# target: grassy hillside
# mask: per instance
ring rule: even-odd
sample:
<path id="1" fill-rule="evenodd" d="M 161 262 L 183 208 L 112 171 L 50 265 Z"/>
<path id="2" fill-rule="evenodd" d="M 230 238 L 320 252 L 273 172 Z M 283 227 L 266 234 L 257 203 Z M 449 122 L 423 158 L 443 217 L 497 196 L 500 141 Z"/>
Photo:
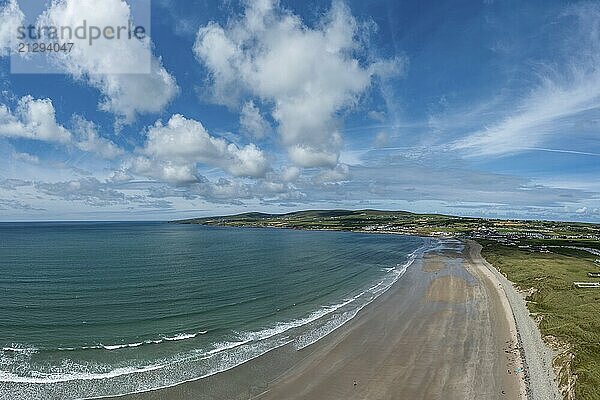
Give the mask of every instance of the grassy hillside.
<path id="1" fill-rule="evenodd" d="M 244 227 L 267 227 L 301 229 L 359 230 L 364 231 L 387 232 L 432 236 L 459 236 L 491 239 L 516 245 L 524 243 L 531 246 L 556 245 L 570 245 L 600 248 L 600 225 L 594 224 L 563 222 L 503 220 L 459 217 L 434 214 L 415 214 L 403 211 L 380 211 L 379 210 L 318 210 L 302 211 L 282 214 L 247 213 L 235 215 L 188 219 L 174 222 L 180 223 Z"/>

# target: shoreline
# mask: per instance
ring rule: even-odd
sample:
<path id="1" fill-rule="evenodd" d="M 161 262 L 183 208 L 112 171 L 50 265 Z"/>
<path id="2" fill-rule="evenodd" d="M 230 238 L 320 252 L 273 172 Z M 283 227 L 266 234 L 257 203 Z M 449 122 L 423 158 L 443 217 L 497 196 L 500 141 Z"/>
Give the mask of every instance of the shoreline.
<path id="1" fill-rule="evenodd" d="M 563 398 L 558 387 L 554 370 L 552 366 L 555 354 L 543 340 L 538 326 L 531 316 L 523 297 L 508 279 L 482 256 L 480 255 L 480 261 L 477 265 L 491 277 L 497 284 L 497 290 L 503 293 L 503 298 L 507 301 L 515 328 L 519 343 L 523 365 L 527 378 L 526 386 L 529 400 L 562 400 Z M 481 249 L 481 245 L 475 241 L 471 240 L 478 248 L 479 253 Z"/>
<path id="2" fill-rule="evenodd" d="M 524 372 L 526 379 L 520 382 L 520 387 L 524 394 L 520 398 L 528 400 L 562 400 L 563 398 L 558 387 L 556 374 L 552 366 L 555 353 L 543 340 L 538 325 L 530 315 L 524 298 L 507 278 L 481 255 L 481 246 L 475 239 L 463 238 L 451 238 L 463 242 L 467 246 L 478 248 L 475 265 L 483 275 L 493 283 L 506 313 L 510 326 L 512 336 L 517 343 L 520 354 L 520 365 Z M 430 239 L 444 240 L 445 238 L 437 236 L 423 236 L 405 232 L 367 231 L 360 229 L 349 229 L 344 231 L 357 233 L 380 234 L 390 234 L 412 236 L 418 236 Z M 258 229 L 275 229 L 306 230 L 302 228 L 283 226 L 254 226 Z M 326 231 L 341 231 L 333 228 L 312 228 L 307 230 Z M 221 227 L 234 227 L 225 225 Z"/>
<path id="3" fill-rule="evenodd" d="M 396 270 L 397 274 L 393 281 L 381 290 L 374 292 L 373 296 L 371 300 L 354 311 L 354 316 L 343 322 L 338 326 L 330 330 L 321 337 L 299 347 L 297 343 L 293 341 L 274 347 L 256 356 L 231 367 L 202 376 L 171 384 L 155 388 L 134 392 L 129 392 L 116 395 L 107 395 L 81 398 L 83 400 L 110 399 L 144 399 L 148 396 L 153 396 L 178 387 L 183 387 L 209 379 L 215 379 L 230 371 L 245 367 L 248 364 L 252 364 L 255 360 L 267 358 L 272 353 L 282 349 L 292 348 L 295 353 L 304 353 L 306 348 L 311 348 L 324 338 L 333 335 L 336 331 L 341 330 L 361 313 L 363 309 L 386 294 L 413 264 L 419 260 L 423 254 L 435 247 L 437 240 L 433 238 L 414 236 L 424 239 L 424 243 L 409 254 L 404 264 L 396 264 L 396 267 L 388 269 Z M 361 293 L 363 294 L 379 287 L 385 281 L 382 281 Z M 339 232 L 341 231 L 327 230 L 334 232 Z M 162 399 L 162 393 L 158 398 Z M 193 395 L 196 399 L 197 393 Z M 354 233 L 351 230 L 347 233 Z"/>
<path id="4" fill-rule="evenodd" d="M 469 255 L 473 264 L 486 279 L 488 279 L 492 286 L 496 291 L 499 298 L 509 325 L 510 334 L 514 342 L 517 343 L 519 354 L 517 361 L 517 368 L 522 368 L 524 372 L 524 379 L 519 380 L 521 399 L 526 400 L 530 400 L 536 398 L 532 395 L 529 383 L 530 379 L 529 372 L 527 365 L 527 358 L 525 354 L 520 333 L 515 318 L 513 307 L 505 291 L 504 287 L 498 278 L 494 273 L 495 269 L 491 264 L 487 263 L 481 254 L 482 245 L 472 240 L 467 240 L 466 243 L 469 250 Z"/>
<path id="5" fill-rule="evenodd" d="M 401 392 L 412 398 L 462 399 L 467 398 L 544 398 L 527 396 L 521 351 L 515 354 L 520 345 L 509 297 L 505 296 L 481 257 L 476 242 L 441 241 L 464 248 L 438 251 L 431 250 L 409 268 L 405 275 L 393 284 L 388 291 L 370 303 L 351 320 L 320 340 L 301 350 L 280 348 L 217 375 L 163 389 L 115 397 L 122 400 L 187 399 L 285 399 L 394 398 L 393 393 Z M 281 361 L 287 358 L 291 365 Z M 225 393 L 219 392 L 227 385 Z M 483 371 L 477 367 L 486 365 Z"/>

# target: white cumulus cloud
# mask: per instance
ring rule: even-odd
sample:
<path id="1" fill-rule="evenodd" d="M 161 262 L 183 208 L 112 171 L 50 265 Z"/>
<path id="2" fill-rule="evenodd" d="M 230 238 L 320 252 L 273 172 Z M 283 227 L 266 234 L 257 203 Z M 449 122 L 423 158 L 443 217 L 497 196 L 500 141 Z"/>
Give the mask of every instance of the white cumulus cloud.
<path id="1" fill-rule="evenodd" d="M 196 167 L 198 163 L 219 168 L 235 176 L 242 177 L 262 177 L 269 169 L 268 161 L 263 151 L 253 144 L 249 144 L 241 147 L 222 138 L 211 136 L 200 122 L 175 114 L 165 125 L 159 121 L 148 129 L 146 143 L 140 151 L 142 155 L 134 160 L 131 167 L 135 173 L 149 176 L 171 182 L 190 182 L 197 181 Z"/>
<path id="2" fill-rule="evenodd" d="M 50 99 L 35 99 L 31 96 L 24 96 L 19 100 L 15 114 L 5 105 L 0 104 L 0 136 L 15 138 L 23 138 L 53 142 L 69 143 L 72 139 L 70 132 L 56 121 L 55 110 L 53 105 Z"/>
<path id="3" fill-rule="evenodd" d="M 21 25 L 24 18 L 24 16 L 20 9 L 16 0 L 10 0 L 0 7 L 0 56 L 6 56 L 10 54 L 10 49 L 11 41 L 15 36 L 17 32 L 17 27 Z"/>
<path id="4" fill-rule="evenodd" d="M 0 103 L 0 137 L 15 138 L 22 138 L 47 142 L 59 143 L 65 146 L 75 147 L 83 151 L 92 153 L 104 158 L 111 159 L 123 154 L 122 150 L 109 140 L 100 136 L 94 124 L 78 116 L 73 117 L 73 126 L 71 130 L 57 122 L 55 109 L 50 99 L 35 99 L 31 96 L 24 96 L 18 102 L 14 113 L 5 105 Z"/>
<path id="5" fill-rule="evenodd" d="M 350 170 L 348 165 L 344 164 L 339 164 L 334 168 L 330 169 L 321 171 L 316 177 L 315 175 L 314 181 L 319 184 L 328 184 L 341 182 L 349 180 L 350 174 Z"/>
<path id="6" fill-rule="evenodd" d="M 95 124 L 79 116 L 75 116 L 73 119 L 73 131 L 75 138 L 75 146 L 81 150 L 92 153 L 97 154 L 106 159 L 113 159 L 125 153 L 123 150 L 117 146 L 111 141 L 99 135 Z"/>
<path id="7" fill-rule="evenodd" d="M 272 104 L 271 115 L 278 125 L 278 132 L 292 162 L 301 167 L 336 166 L 343 141 L 337 129 L 336 113 L 353 106 L 370 85 L 374 76 L 380 74 L 386 77 L 401 70 L 403 60 L 376 61 L 366 65 L 360 63 L 357 55 L 363 48 L 363 26 L 358 23 L 346 5 L 339 1 L 334 1 L 330 9 L 312 28 L 305 25 L 301 18 L 280 6 L 276 0 L 248 1 L 242 17 L 230 19 L 226 26 L 211 22 L 199 30 L 194 48 L 198 60 L 210 71 L 212 95 L 215 102 L 233 107 L 245 96 L 253 96 Z"/>
<path id="8" fill-rule="evenodd" d="M 71 38 L 74 45 L 71 52 L 56 54 L 56 60 L 62 69 L 76 78 L 83 80 L 100 91 L 103 97 L 99 105 L 100 109 L 117 115 L 119 123 L 132 123 L 137 114 L 157 113 L 163 110 L 175 96 L 179 90 L 174 77 L 167 72 L 160 59 L 151 54 L 151 43 L 148 37 L 143 39 L 97 40 L 91 46 L 86 39 Z M 130 7 L 124 0 L 103 0 L 101 7 L 95 0 L 56 0 L 38 21 L 42 25 L 76 28 L 86 21 L 88 26 L 107 27 L 127 26 L 132 17 Z"/>
<path id="9" fill-rule="evenodd" d="M 260 111 L 253 101 L 247 101 L 242 108 L 240 118 L 240 124 L 242 131 L 249 134 L 256 139 L 260 139 L 268 135 L 271 130 L 271 126 L 260 113 Z"/>

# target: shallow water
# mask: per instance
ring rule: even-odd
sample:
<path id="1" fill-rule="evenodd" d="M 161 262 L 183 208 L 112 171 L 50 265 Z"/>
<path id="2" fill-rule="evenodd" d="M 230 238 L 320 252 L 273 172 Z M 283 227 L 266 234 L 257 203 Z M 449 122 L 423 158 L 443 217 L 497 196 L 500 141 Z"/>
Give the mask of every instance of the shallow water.
<path id="1" fill-rule="evenodd" d="M 160 223 L 0 223 L 0 396 L 12 399 L 94 397 L 142 391 L 218 373 L 289 342 L 298 350 L 316 341 L 348 320 L 400 277 L 416 249 L 424 245 L 424 239 L 406 236 L 264 229 L 234 229 Z"/>

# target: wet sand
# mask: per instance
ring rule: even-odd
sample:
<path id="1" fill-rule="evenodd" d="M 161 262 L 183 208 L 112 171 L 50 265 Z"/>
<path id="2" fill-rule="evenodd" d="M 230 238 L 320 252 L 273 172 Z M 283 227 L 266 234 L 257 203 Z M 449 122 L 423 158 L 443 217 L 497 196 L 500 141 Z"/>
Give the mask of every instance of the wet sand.
<path id="1" fill-rule="evenodd" d="M 332 399 L 519 399 L 525 396 L 524 378 L 513 317 L 493 277 L 481 267 L 478 249 L 474 243 L 464 244 L 457 241 L 446 241 L 444 249 L 430 252 L 411 266 L 403 277 L 385 293 L 361 311 L 354 319 L 316 343 L 300 351 L 284 347 L 223 373 L 161 390 L 120 397 L 129 400 L 169 399 L 173 400 L 194 399 L 327 400 Z"/>

